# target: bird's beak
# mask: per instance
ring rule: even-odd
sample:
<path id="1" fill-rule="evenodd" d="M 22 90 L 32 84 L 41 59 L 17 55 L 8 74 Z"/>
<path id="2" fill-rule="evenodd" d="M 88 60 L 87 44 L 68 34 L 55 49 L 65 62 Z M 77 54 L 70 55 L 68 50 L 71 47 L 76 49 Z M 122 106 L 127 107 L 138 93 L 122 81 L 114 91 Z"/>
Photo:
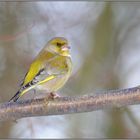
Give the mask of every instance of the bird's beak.
<path id="1" fill-rule="evenodd" d="M 66 45 L 65 44 L 62 48 L 62 51 L 68 51 L 70 48 L 70 46 Z"/>

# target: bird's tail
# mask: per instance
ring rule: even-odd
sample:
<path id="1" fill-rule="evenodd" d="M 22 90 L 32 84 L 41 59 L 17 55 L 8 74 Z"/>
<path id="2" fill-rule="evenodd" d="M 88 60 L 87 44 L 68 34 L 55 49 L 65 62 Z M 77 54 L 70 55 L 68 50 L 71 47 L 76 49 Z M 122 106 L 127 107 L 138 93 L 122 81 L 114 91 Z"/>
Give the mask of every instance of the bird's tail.
<path id="1" fill-rule="evenodd" d="M 31 86 L 30 87 L 30 83 L 25 86 L 21 88 L 20 89 L 9 101 L 9 102 L 12 101 L 16 102 L 19 98 L 20 97 L 26 93 L 28 91 L 35 87 L 35 85 Z"/>
<path id="2" fill-rule="evenodd" d="M 20 97 L 30 90 L 34 88 L 37 84 L 32 85 L 32 81 L 27 84 L 21 87 L 19 91 L 18 89 L 18 91 L 9 101 L 9 102 L 12 101 L 16 102 L 18 99 Z M 44 79 L 43 83 L 45 81 Z"/>
<path id="3" fill-rule="evenodd" d="M 9 102 L 13 101 L 16 102 L 20 96 L 21 91 L 19 90 L 9 101 Z"/>

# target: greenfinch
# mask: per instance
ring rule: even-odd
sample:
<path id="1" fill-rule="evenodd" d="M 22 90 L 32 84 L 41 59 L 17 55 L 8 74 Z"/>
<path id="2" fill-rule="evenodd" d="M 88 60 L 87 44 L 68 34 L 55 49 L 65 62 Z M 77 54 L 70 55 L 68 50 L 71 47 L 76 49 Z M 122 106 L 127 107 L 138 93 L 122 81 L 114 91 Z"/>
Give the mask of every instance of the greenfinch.
<path id="1" fill-rule="evenodd" d="M 30 67 L 24 78 L 22 83 L 18 91 L 10 100 L 16 102 L 19 98 L 30 90 L 33 89 L 45 90 L 47 94 L 48 92 L 53 98 L 57 97 L 56 91 L 62 87 L 66 82 L 70 76 L 71 74 L 72 68 L 72 64 L 70 52 L 69 50 L 70 48 L 66 39 L 62 37 L 56 37 L 49 41 L 48 42 L 35 59 L 30 66 Z"/>

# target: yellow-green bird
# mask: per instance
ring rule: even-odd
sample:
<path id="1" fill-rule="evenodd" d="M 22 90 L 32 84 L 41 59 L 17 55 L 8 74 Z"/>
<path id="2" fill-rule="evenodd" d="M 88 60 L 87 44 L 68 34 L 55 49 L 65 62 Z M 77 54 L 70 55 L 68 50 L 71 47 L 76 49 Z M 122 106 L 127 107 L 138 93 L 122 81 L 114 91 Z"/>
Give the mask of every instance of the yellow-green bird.
<path id="1" fill-rule="evenodd" d="M 35 59 L 30 66 L 30 67 L 24 78 L 19 90 L 18 91 L 10 100 L 16 102 L 18 99 L 20 97 L 26 93 L 28 91 L 32 89 L 35 89 L 44 90 L 48 93 L 54 98 L 58 96 L 57 95 L 55 92 L 63 86 L 68 79 L 71 74 L 72 68 L 72 63 L 69 49 L 70 49 L 68 42 L 65 38 L 61 37 L 56 37 L 49 41 L 47 44 L 41 51 Z"/>

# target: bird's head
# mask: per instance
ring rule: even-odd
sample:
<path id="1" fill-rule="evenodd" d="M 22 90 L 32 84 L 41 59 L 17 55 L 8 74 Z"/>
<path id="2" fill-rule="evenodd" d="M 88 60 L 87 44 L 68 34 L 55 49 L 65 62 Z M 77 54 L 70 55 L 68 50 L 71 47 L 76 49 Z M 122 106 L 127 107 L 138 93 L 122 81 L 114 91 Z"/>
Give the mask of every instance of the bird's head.
<path id="1" fill-rule="evenodd" d="M 51 53 L 55 53 L 62 56 L 70 56 L 70 52 L 69 51 L 70 47 L 68 46 L 68 42 L 65 38 L 61 37 L 57 37 L 55 38 L 54 38 L 48 42 L 47 46 L 47 50 L 53 52 Z"/>

